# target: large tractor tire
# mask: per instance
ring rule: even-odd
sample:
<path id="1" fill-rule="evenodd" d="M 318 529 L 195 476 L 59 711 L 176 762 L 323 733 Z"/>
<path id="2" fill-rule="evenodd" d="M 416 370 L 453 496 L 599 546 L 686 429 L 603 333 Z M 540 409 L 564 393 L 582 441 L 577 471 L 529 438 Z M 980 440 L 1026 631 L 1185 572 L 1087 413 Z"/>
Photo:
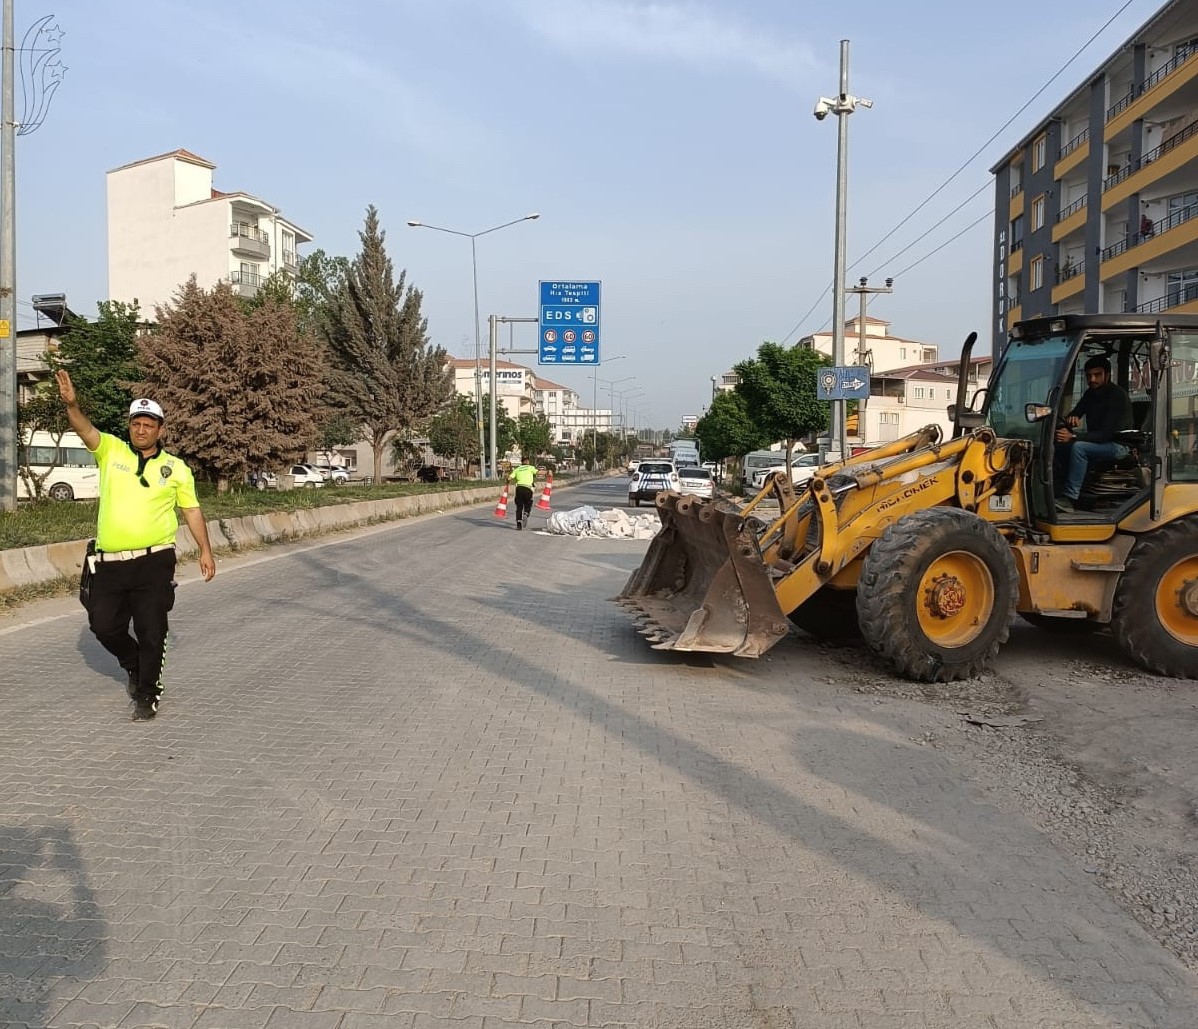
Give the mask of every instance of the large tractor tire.
<path id="1" fill-rule="evenodd" d="M 956 508 L 933 508 L 908 515 L 886 529 L 865 557 L 857 591 L 858 621 L 867 643 L 907 678 L 924 682 L 952 681 L 977 675 L 991 662 L 1008 637 L 1017 599 L 1017 570 L 1009 547 L 994 526 L 973 514 Z"/>
<path id="2" fill-rule="evenodd" d="M 1132 547 L 1115 593 L 1111 627 L 1119 646 L 1137 664 L 1154 673 L 1177 678 L 1198 678 L 1198 519 L 1188 517 L 1143 535 Z"/>
<path id="3" fill-rule="evenodd" d="M 855 591 L 824 587 L 788 615 L 792 623 L 818 640 L 835 642 L 861 638 L 861 632 L 858 622 Z"/>

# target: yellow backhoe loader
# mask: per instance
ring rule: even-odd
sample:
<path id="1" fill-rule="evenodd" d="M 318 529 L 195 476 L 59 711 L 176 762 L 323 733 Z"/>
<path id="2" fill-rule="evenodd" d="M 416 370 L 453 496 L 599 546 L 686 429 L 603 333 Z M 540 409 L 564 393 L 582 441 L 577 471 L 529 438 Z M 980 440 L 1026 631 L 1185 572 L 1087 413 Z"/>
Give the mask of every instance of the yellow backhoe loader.
<path id="1" fill-rule="evenodd" d="M 656 648 L 759 657 L 789 633 L 788 620 L 820 639 L 857 632 L 902 675 L 920 681 L 947 681 L 977 675 L 1005 643 L 1014 614 L 1047 631 L 1096 631 L 1108 626 L 1124 652 L 1139 665 L 1162 676 L 1198 677 L 1198 316 L 1064 315 L 1016 323 L 991 377 L 966 406 L 973 335 L 965 343 L 948 441 L 936 424 L 843 462 L 827 465 L 798 492 L 785 474 L 775 474 L 745 506 L 665 492 L 656 498 L 662 528 L 618 597 Z M 1109 360 L 1112 381 L 1129 394 L 1132 427 L 1119 433 L 1111 459 L 1091 462 L 1073 510 L 1058 510 L 1063 477 L 1055 432 L 1086 390 L 1084 363 L 1097 355 Z"/>

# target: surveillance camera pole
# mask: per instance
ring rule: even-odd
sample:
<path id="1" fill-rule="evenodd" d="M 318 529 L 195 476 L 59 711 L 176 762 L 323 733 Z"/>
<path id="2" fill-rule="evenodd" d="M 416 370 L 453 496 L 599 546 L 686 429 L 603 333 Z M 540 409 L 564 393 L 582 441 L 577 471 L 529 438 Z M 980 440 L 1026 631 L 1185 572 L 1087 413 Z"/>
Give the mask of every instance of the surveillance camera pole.
<path id="1" fill-rule="evenodd" d="M 867 348 L 866 337 L 866 317 L 867 295 L 872 294 L 893 293 L 893 278 L 886 278 L 884 287 L 869 287 L 867 278 L 862 277 L 857 286 L 847 288 L 846 293 L 856 293 L 859 297 L 858 336 L 856 364 L 868 366 L 872 374 L 872 355 Z M 866 445 L 866 414 L 867 400 L 863 399 L 858 402 L 858 436 L 861 446 Z"/>
<path id="2" fill-rule="evenodd" d="M 834 113 L 838 119 L 835 249 L 833 291 L 833 365 L 843 367 L 845 358 L 845 299 L 844 276 L 846 268 L 846 221 L 848 118 L 858 105 L 872 108 L 872 101 L 852 96 L 848 91 L 849 40 L 840 40 L 840 86 L 838 96 L 830 106 L 830 113 Z M 830 450 L 841 460 L 845 455 L 845 400 L 834 400 L 832 404 L 832 422 L 830 432 Z"/>

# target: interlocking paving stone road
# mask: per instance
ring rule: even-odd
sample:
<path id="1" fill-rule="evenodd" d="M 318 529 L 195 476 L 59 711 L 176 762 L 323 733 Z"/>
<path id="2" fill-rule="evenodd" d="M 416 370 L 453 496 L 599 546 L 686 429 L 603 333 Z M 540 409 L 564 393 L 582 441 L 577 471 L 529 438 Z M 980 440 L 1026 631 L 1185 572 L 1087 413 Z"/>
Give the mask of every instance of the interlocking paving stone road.
<path id="1" fill-rule="evenodd" d="M 180 587 L 162 715 L 152 724 L 131 724 L 122 682 L 68 601 L 39 605 L 22 614 L 55 615 L 16 631 L 0 622 L 0 1026 L 355 1029 L 435 1026 L 964 1027 L 1197 1026 L 1196 980 L 1027 822 L 993 808 L 970 784 L 970 768 L 913 739 L 952 714 L 903 701 L 879 703 L 811 674 L 811 650 L 790 639 L 757 663 L 655 653 L 609 601 L 646 545 L 523 534 L 477 509 L 409 522 L 356 538 L 225 562 L 215 582 Z M 555 508 L 622 502 L 620 479 L 585 490 L 557 491 Z"/>

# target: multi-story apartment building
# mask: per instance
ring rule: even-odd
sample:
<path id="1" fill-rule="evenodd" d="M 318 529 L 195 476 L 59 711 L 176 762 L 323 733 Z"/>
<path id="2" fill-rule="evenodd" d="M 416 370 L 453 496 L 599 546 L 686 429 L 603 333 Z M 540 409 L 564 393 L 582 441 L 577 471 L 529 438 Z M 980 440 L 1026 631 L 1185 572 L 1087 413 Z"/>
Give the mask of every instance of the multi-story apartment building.
<path id="1" fill-rule="evenodd" d="M 861 364 L 868 366 L 875 372 L 938 361 L 938 345 L 892 336 L 889 332 L 890 322 L 866 315 L 864 340 L 860 331 L 858 318 L 847 319 L 845 329 L 845 365 Z M 797 345 L 810 347 L 831 358 L 833 353 L 833 333 L 826 331 L 802 338 Z"/>
<path id="2" fill-rule="evenodd" d="M 572 428 L 573 417 L 579 410 L 579 395 L 575 390 L 538 376 L 535 381 L 534 392 L 535 413 L 544 415 L 552 427 L 554 443 L 559 445 L 572 443 L 574 439 Z"/>
<path id="3" fill-rule="evenodd" d="M 312 235 L 282 215 L 277 207 L 246 192 L 220 192 L 213 187 L 214 164 L 184 149 L 127 164 L 107 173 L 108 269 L 108 298 L 127 302 L 137 300 L 142 311 L 152 318 L 155 306 L 170 301 L 183 283 L 194 273 L 201 288 L 210 288 L 219 280 L 229 281 L 238 294 L 251 297 L 266 278 L 275 271 L 296 272 L 299 260 L 298 246 L 312 241 Z"/>
<path id="4" fill-rule="evenodd" d="M 1198 311 L 1198 0 L 1170 0 L 990 170 L 995 178 L 993 337 L 995 349 L 1002 347 L 1010 324 L 1022 318 L 1059 313 Z"/>

